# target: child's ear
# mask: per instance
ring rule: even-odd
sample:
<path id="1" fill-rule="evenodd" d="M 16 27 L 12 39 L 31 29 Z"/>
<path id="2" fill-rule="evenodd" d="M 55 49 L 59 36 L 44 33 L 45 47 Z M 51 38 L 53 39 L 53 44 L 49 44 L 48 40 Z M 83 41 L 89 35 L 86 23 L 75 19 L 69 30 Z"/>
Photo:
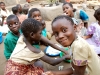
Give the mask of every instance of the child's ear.
<path id="1" fill-rule="evenodd" d="M 77 25 L 75 23 L 73 26 L 75 33 L 77 30 Z"/>
<path id="2" fill-rule="evenodd" d="M 30 35 L 31 38 L 34 38 L 35 36 L 33 32 L 31 32 Z"/>

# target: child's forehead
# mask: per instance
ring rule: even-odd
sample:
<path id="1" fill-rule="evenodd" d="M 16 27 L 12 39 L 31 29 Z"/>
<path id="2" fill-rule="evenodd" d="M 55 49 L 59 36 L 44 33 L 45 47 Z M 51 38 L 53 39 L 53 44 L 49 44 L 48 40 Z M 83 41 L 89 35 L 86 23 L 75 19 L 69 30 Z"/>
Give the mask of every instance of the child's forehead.
<path id="1" fill-rule="evenodd" d="M 18 18 L 14 17 L 16 18 L 12 18 L 8 20 L 8 23 L 13 22 L 18 22 L 19 21 Z"/>
<path id="2" fill-rule="evenodd" d="M 63 19 L 59 19 L 54 22 L 53 25 L 56 25 L 58 28 L 58 26 L 62 26 L 66 27 L 73 26 L 70 20 L 65 19 L 64 17 Z"/>
<path id="3" fill-rule="evenodd" d="M 0 5 L 4 5 L 6 4 L 2 3 Z"/>
<path id="4" fill-rule="evenodd" d="M 37 11 L 33 11 L 33 13 L 40 13 L 40 11 L 36 10 Z"/>

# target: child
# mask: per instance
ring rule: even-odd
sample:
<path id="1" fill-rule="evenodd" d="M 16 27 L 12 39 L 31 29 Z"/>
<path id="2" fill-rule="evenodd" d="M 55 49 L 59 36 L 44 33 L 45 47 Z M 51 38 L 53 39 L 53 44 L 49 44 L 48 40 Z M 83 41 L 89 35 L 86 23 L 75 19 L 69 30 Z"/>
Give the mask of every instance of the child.
<path id="1" fill-rule="evenodd" d="M 13 14 L 14 14 L 18 17 L 20 22 L 22 23 L 27 17 L 26 15 L 22 14 L 20 14 L 20 13 L 17 6 L 13 7 L 12 6 L 12 10 Z"/>
<path id="2" fill-rule="evenodd" d="M 20 23 L 18 17 L 15 15 L 12 15 L 8 16 L 7 20 L 7 24 L 10 30 L 6 36 L 4 42 L 4 56 L 7 58 L 5 59 L 9 59 L 11 54 L 13 51 L 16 45 L 18 39 L 20 35 L 20 30 L 19 29 L 20 27 Z"/>
<path id="3" fill-rule="evenodd" d="M 87 29 L 88 25 L 88 22 L 87 22 L 89 18 L 85 11 L 81 10 L 78 10 L 74 9 L 72 4 L 67 2 L 66 1 L 63 5 L 63 12 L 67 15 L 72 18 L 79 19 L 81 19 L 84 23 L 84 25 Z"/>
<path id="4" fill-rule="evenodd" d="M 36 8 L 32 8 L 29 12 L 28 18 L 33 18 L 38 21 L 42 23 L 43 28 L 42 33 L 43 36 L 49 38 L 47 39 L 51 39 L 52 33 L 51 35 L 48 31 L 47 33 L 45 21 L 43 20 L 41 14 L 40 10 Z"/>
<path id="5" fill-rule="evenodd" d="M 28 11 L 30 7 L 29 4 L 25 4 L 23 7 L 23 10 L 22 10 L 25 15 L 28 15 Z"/>
<path id="6" fill-rule="evenodd" d="M 29 8 L 25 7 L 24 6 L 22 10 L 23 14 L 28 15 L 28 12 Z"/>
<path id="7" fill-rule="evenodd" d="M 16 7 L 18 7 L 18 11 L 21 15 L 22 13 L 22 6 L 19 4 L 17 4 Z"/>
<path id="8" fill-rule="evenodd" d="M 78 25 L 76 27 L 77 30 L 76 33 L 77 34 L 82 37 L 86 35 L 86 30 L 87 30 L 84 26 L 84 24 L 82 20 L 81 19 L 77 19 L 78 23 Z"/>
<path id="9" fill-rule="evenodd" d="M 2 23 L 0 27 L 0 32 L 4 33 L 4 34 L 8 33 L 9 29 L 7 25 L 6 26 L 7 22 L 6 24 L 6 19 L 10 14 L 10 13 L 5 7 L 5 3 L 4 2 L 0 2 L 0 9 L 1 7 L 0 11 L 0 15 Z"/>
<path id="10" fill-rule="evenodd" d="M 99 8 L 95 11 L 94 16 L 97 21 L 97 22 L 91 24 L 87 30 L 87 36 L 84 37 L 87 41 L 89 44 L 93 46 L 96 53 L 99 54 L 100 54 L 100 8 Z"/>
<path id="11" fill-rule="evenodd" d="M 53 20 L 52 25 L 52 27 L 53 33 L 57 42 L 61 44 L 61 45 L 65 47 L 69 47 L 70 48 L 71 60 L 72 62 L 71 63 L 73 71 L 73 75 L 86 75 L 84 74 L 89 75 L 100 75 L 100 66 L 97 66 L 100 64 L 100 60 L 99 58 L 93 49 L 84 39 L 80 37 L 75 34 L 76 28 L 76 24 L 75 26 L 73 21 L 70 17 L 63 15 L 62 15 L 57 17 Z M 60 74 L 63 75 L 67 75 L 65 74 Z M 60 75 L 59 73 L 58 75 Z M 70 73 L 69 75 L 71 75 Z"/>
<path id="12" fill-rule="evenodd" d="M 41 33 L 42 27 L 41 23 L 31 18 L 24 20 L 21 26 L 21 28 L 23 35 L 19 36 L 21 37 L 19 38 L 15 48 L 12 54 L 11 55 L 10 59 L 7 62 L 6 68 L 5 70 L 5 74 L 3 75 L 9 75 L 7 74 L 12 75 L 10 74 L 16 75 L 14 74 L 19 75 L 25 75 L 23 74 L 30 75 L 41 75 L 43 73 L 43 69 L 39 67 L 34 67 L 36 66 L 32 65 L 35 61 L 39 59 L 43 60 L 43 61 L 48 63 L 52 65 L 55 65 L 59 63 L 65 59 L 65 58 L 69 58 L 69 56 L 67 55 L 62 58 L 54 59 L 50 58 L 47 56 L 40 50 L 33 47 L 32 44 L 38 41 L 40 41 L 41 37 Z"/>

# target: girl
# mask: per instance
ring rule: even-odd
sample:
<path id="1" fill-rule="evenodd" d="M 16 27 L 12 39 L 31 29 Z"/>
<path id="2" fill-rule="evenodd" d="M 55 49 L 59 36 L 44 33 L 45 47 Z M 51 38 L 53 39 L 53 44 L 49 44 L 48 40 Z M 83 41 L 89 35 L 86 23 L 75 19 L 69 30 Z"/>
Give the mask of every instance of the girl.
<path id="1" fill-rule="evenodd" d="M 47 39 L 51 39 L 51 35 L 48 31 L 47 33 L 45 21 L 43 20 L 41 14 L 40 10 L 36 8 L 32 8 L 29 12 L 28 18 L 33 18 L 38 21 L 42 23 L 42 28 L 43 26 L 42 30 L 42 34 L 43 36 L 49 38 Z"/>
<path id="2" fill-rule="evenodd" d="M 68 16 L 72 18 L 79 19 L 81 19 L 84 23 L 84 25 L 87 29 L 88 25 L 88 22 L 87 22 L 89 18 L 85 11 L 81 10 L 78 10 L 74 9 L 72 4 L 71 3 L 67 3 L 67 2 L 63 4 L 63 12 Z"/>
<path id="3" fill-rule="evenodd" d="M 82 38 L 76 35 L 75 30 L 76 32 L 76 25 L 74 25 L 73 21 L 70 17 L 62 15 L 57 17 L 53 20 L 52 25 L 53 34 L 55 35 L 55 37 L 56 41 L 61 44 L 61 45 L 65 47 L 69 47 L 70 49 L 71 61 L 72 61 L 71 63 L 73 71 L 73 75 L 86 75 L 84 74 L 89 75 L 100 75 L 100 66 L 97 66 L 100 64 L 100 60 L 99 58 L 91 46 Z M 60 74 L 62 75 L 66 75 L 66 73 L 64 74 Z"/>
<path id="4" fill-rule="evenodd" d="M 0 2 L 0 9 L 1 7 L 0 11 L 0 15 L 2 23 L 0 27 L 0 32 L 4 33 L 4 34 L 8 33 L 9 29 L 6 22 L 6 18 L 10 15 L 10 13 L 5 7 L 5 3 L 4 2 Z"/>
<path id="5" fill-rule="evenodd" d="M 99 54 L 100 54 L 100 8 L 96 10 L 94 14 L 94 16 L 97 21 L 96 23 L 92 23 L 89 27 L 87 31 L 87 36 L 84 37 L 87 41 L 89 44 L 93 46 L 96 53 Z"/>
<path id="6" fill-rule="evenodd" d="M 81 19 L 77 19 L 78 23 L 78 25 L 76 27 L 77 31 L 76 29 L 76 34 L 77 34 L 82 37 L 86 35 L 86 27 L 85 29 L 84 24 L 82 20 Z"/>
<path id="7" fill-rule="evenodd" d="M 25 22 L 24 20 L 21 26 L 21 28 L 23 35 L 21 35 L 17 42 L 17 44 L 12 54 L 11 55 L 10 59 L 7 62 L 6 68 L 5 70 L 5 74 L 3 75 L 9 75 L 7 74 L 12 75 L 13 73 L 13 75 L 17 74 L 15 75 L 25 75 L 23 74 L 30 75 L 41 75 L 43 73 L 43 69 L 39 67 L 36 67 L 32 64 L 39 59 L 43 60 L 43 61 L 48 63 L 52 65 L 55 65 L 59 63 L 65 59 L 65 58 L 69 58 L 69 56 L 67 55 L 62 58 L 54 59 L 50 58 L 43 53 L 42 51 L 33 47 L 32 44 L 38 41 L 40 41 L 41 37 L 41 33 L 42 27 L 41 23 L 40 23 L 37 21 L 33 19 L 29 18 L 30 19 L 26 19 Z"/>

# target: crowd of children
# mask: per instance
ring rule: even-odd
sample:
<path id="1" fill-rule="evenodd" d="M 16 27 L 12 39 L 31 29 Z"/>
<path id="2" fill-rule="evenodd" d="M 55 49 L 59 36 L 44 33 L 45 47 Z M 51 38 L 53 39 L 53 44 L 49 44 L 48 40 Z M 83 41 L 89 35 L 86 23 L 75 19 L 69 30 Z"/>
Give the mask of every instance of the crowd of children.
<path id="1" fill-rule="evenodd" d="M 17 6 L 12 7 L 12 13 L 8 11 L 5 7 L 5 3 L 4 2 L 0 2 L 0 26 L 0 32 L 1 32 L 5 34 L 6 32 L 6 36 L 4 40 L 4 55 L 7 60 L 4 75 L 100 75 L 100 71 L 99 73 L 100 67 L 98 66 L 100 63 L 100 57 L 99 59 L 100 51 L 100 18 L 99 20 L 100 14 L 100 8 L 99 8 L 96 10 L 95 11 L 94 16 L 97 21 L 98 22 L 93 23 L 90 25 L 88 25 L 89 17 L 86 12 L 82 10 L 74 9 L 72 4 L 69 1 L 68 3 L 66 2 L 62 5 L 62 9 L 64 13 L 63 15 L 58 16 L 52 21 L 51 25 L 53 33 L 48 32 L 46 28 L 46 24 L 44 19 L 42 18 L 41 11 L 37 8 L 33 8 L 29 10 L 30 6 L 27 4 L 26 3 L 23 7 L 19 4 L 15 5 Z M 65 70 L 59 71 L 45 71 L 42 64 L 41 60 L 45 62 L 54 66 L 66 59 L 71 59 L 71 67 Z M 40 47 L 42 45 L 46 46 L 44 47 L 50 46 L 56 49 L 65 53 L 65 55 L 61 58 L 54 59 L 50 57 L 47 56 Z M 53 37 L 51 36 L 55 36 L 56 41 L 64 47 L 68 47 L 70 51 L 70 53 L 65 50 L 62 48 L 60 48 L 53 43 L 52 40 L 49 40 Z"/>

